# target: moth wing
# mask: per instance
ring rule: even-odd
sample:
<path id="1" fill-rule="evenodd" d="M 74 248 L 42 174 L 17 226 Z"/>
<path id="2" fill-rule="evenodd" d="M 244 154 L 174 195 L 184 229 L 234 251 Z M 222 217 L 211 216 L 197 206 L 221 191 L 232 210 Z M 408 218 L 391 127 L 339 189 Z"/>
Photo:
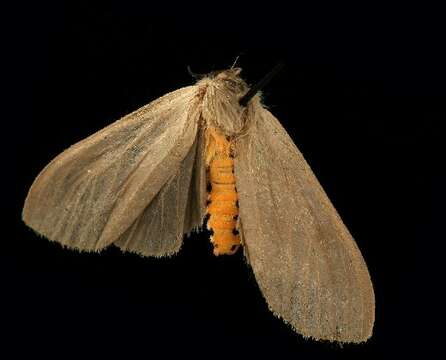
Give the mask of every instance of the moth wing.
<path id="1" fill-rule="evenodd" d="M 60 242 L 67 247 L 90 251 L 99 250 L 122 238 L 127 229 L 133 225 L 162 190 L 166 192 L 168 186 L 175 180 L 181 183 L 181 188 L 189 186 L 191 177 L 189 172 L 184 172 L 182 165 L 184 158 L 188 163 L 193 155 L 190 150 L 195 148 L 198 123 L 198 105 L 195 100 L 196 87 L 189 86 L 170 93 L 137 110 L 69 148 L 58 156 L 43 169 L 32 185 L 26 198 L 22 216 L 25 223 L 37 232 L 51 240 Z M 158 254 L 174 252 L 181 244 L 182 240 L 166 244 L 166 248 L 158 247 Z M 174 204 L 169 204 L 171 210 L 176 211 L 170 217 L 185 211 L 185 200 L 182 198 Z M 184 220 L 184 213 L 175 231 L 185 231 L 184 225 L 191 223 L 193 219 Z M 187 175 L 183 180 L 178 178 L 182 175 Z M 150 242 L 149 236 L 143 240 Z"/>
<path id="2" fill-rule="evenodd" d="M 235 173 L 239 197 L 241 233 L 246 255 L 261 290 L 271 310 L 304 336 L 341 342 L 363 342 L 371 336 L 374 320 L 374 293 L 367 267 L 357 246 L 303 156 L 279 122 L 270 112 L 259 106 L 252 127 L 246 136 L 240 137 L 236 144 Z"/>
<path id="3" fill-rule="evenodd" d="M 168 180 L 142 213 L 135 221 L 119 238 L 114 244 L 124 251 L 130 251 L 145 256 L 165 256 L 176 252 L 181 247 L 183 235 L 201 226 L 205 214 L 206 192 L 206 174 L 202 155 L 204 151 L 203 135 L 199 130 L 199 135 L 185 158 L 181 163 L 177 174 Z"/>

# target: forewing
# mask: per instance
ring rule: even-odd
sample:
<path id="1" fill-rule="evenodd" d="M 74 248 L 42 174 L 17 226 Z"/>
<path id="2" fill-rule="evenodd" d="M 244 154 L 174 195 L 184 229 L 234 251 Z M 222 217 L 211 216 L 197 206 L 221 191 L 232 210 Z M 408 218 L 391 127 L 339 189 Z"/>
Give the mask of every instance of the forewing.
<path id="1" fill-rule="evenodd" d="M 39 233 L 51 240 L 57 241 L 69 247 L 84 250 L 98 250 L 116 241 L 138 218 L 162 189 L 164 189 L 181 170 L 181 165 L 195 143 L 198 123 L 198 105 L 195 100 L 196 88 L 191 86 L 170 93 L 139 109 L 64 151 L 42 170 L 31 187 L 24 205 L 23 216 L 25 223 Z"/>
<path id="2" fill-rule="evenodd" d="M 254 122 L 249 132 L 237 141 L 235 170 L 239 199 L 241 230 L 247 258 L 252 267 L 260 288 L 271 310 L 293 326 L 296 331 L 307 337 L 345 342 L 363 342 L 371 336 L 374 320 L 374 294 L 367 267 L 357 246 L 305 160 L 291 139 L 275 117 L 268 110 L 259 108 Z"/>

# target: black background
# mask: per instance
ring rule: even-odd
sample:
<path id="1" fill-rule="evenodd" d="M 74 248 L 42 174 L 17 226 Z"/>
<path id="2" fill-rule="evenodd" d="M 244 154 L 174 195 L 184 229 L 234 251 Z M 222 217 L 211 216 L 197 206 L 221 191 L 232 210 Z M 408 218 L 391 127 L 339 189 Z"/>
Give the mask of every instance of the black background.
<path id="1" fill-rule="evenodd" d="M 429 7 L 330 4 L 288 5 L 277 2 L 180 4 L 164 2 L 20 2 L 4 13 L 4 87 L 6 91 L 3 124 L 3 230 L 1 252 L 1 352 L 57 355 L 60 359 L 73 356 L 135 358 L 228 356 L 232 358 L 391 358 L 414 355 L 432 355 L 441 345 L 440 319 L 444 312 L 442 248 L 446 175 L 444 165 L 445 80 L 444 27 L 440 9 Z M 186 69 L 187 64 L 197 73 L 230 67 L 237 55 L 247 83 L 254 83 L 282 59 L 287 67 L 264 89 L 264 102 L 282 123 L 305 156 L 357 242 L 368 265 L 376 292 L 376 320 L 373 337 L 366 344 L 341 346 L 305 340 L 269 312 L 241 252 L 232 257 L 213 257 L 206 232 L 186 239 L 180 254 L 168 259 L 146 259 L 111 248 L 100 254 L 83 254 L 67 250 L 38 236 L 20 221 L 20 212 L 28 189 L 37 173 L 58 153 L 125 114 L 174 89 L 194 83 Z"/>

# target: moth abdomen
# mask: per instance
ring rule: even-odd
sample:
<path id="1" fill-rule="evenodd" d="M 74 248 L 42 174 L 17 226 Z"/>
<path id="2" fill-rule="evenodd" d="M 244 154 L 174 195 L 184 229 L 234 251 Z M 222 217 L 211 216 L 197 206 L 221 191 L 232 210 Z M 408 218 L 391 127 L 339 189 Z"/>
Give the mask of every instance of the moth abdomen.
<path id="1" fill-rule="evenodd" d="M 230 154 L 230 140 L 219 134 L 213 132 L 211 141 L 207 150 L 212 152 L 211 159 L 209 165 L 209 180 L 211 185 L 208 199 L 207 212 L 209 216 L 207 227 L 213 231 L 213 235 L 211 238 L 214 248 L 214 255 L 230 254 L 234 254 L 240 246 L 240 237 L 236 228 L 239 210 L 237 205 L 238 197 L 235 186 L 234 161 Z"/>

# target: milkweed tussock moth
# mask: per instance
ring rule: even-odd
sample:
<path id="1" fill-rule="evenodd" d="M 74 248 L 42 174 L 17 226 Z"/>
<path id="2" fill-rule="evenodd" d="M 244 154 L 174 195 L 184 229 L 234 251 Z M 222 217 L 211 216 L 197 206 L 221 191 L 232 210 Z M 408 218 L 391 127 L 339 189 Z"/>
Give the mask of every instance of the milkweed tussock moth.
<path id="1" fill-rule="evenodd" d="M 257 91 L 267 78 L 250 88 L 240 76 L 241 68 L 232 68 L 203 76 L 196 84 L 176 90 L 146 105 L 67 149 L 46 166 L 33 183 L 26 198 L 22 215 L 25 223 L 40 234 L 67 247 L 88 251 L 98 251 L 113 244 L 125 251 L 135 252 L 144 256 L 164 256 L 176 253 L 181 247 L 183 235 L 202 225 L 207 210 L 210 214 L 209 225 L 214 231 L 214 251 L 218 254 L 231 254 L 241 242 L 248 262 L 270 309 L 305 337 L 341 342 L 363 342 L 371 336 L 374 322 L 375 301 L 373 288 L 366 264 L 355 242 L 300 152 L 278 120 L 262 104 Z M 227 226 L 240 232 L 232 234 L 223 231 Z M 212 186 L 209 199 L 206 187 L 208 180 Z"/>

